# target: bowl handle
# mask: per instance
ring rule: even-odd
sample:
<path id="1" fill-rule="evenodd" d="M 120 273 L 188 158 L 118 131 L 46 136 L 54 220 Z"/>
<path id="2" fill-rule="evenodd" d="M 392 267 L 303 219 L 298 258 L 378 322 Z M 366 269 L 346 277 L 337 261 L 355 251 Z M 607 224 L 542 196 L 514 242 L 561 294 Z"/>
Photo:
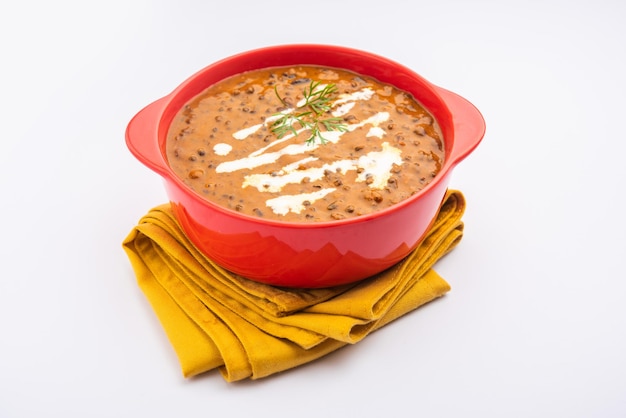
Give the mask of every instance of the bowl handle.
<path id="1" fill-rule="evenodd" d="M 484 118 L 477 108 L 467 100 L 460 96 L 443 88 L 437 87 L 438 92 L 447 105 L 453 118 L 454 130 L 454 144 L 449 159 L 452 164 L 456 164 L 462 160 L 476 148 L 483 138 L 485 133 L 486 128 Z"/>
<path id="2" fill-rule="evenodd" d="M 129 123 L 126 130 L 126 142 L 127 146 L 131 152 L 138 160 L 151 169 L 163 176 L 167 175 L 168 170 L 166 161 L 161 151 L 159 141 L 159 132 L 160 118 L 163 112 L 166 102 L 167 97 L 163 97 L 145 107 L 134 116 Z"/>

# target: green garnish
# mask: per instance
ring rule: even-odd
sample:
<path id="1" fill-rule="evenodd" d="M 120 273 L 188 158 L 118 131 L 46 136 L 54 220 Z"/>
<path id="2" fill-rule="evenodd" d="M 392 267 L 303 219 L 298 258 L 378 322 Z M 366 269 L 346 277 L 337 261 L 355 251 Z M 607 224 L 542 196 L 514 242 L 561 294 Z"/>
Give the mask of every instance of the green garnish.
<path id="1" fill-rule="evenodd" d="M 323 118 L 331 109 L 330 104 L 331 96 L 336 93 L 337 89 L 335 84 L 328 84 L 320 88 L 320 82 L 311 81 L 310 85 L 303 90 L 304 103 L 296 108 L 292 113 L 281 112 L 276 115 L 281 117 L 272 123 L 271 130 L 280 138 L 291 132 L 295 137 L 297 134 L 297 126 L 302 129 L 309 129 L 311 133 L 305 143 L 312 145 L 317 139 L 324 145 L 327 141 L 322 134 L 321 127 L 326 131 L 339 131 L 343 132 L 347 131 L 347 127 L 339 117 L 333 117 Z M 276 95 L 283 105 L 288 106 L 284 99 L 280 96 L 275 86 L 274 88 Z"/>

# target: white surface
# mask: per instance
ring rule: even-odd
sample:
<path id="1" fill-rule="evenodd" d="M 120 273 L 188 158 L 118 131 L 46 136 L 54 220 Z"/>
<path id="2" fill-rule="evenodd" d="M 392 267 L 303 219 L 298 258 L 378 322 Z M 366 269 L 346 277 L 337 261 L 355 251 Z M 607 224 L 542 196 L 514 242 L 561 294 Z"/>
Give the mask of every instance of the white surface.
<path id="1" fill-rule="evenodd" d="M 626 417 L 626 303 L 624 192 L 624 152 L 626 5 L 618 0 L 571 1 L 342 1 L 292 2 L 266 0 L 262 2 L 139 1 L 81 2 L 4 2 L 0 9 L 2 147 L 0 153 L 1 229 L 0 324 L 0 418 L 57 416 L 70 417 L 307 416 L 542 417 Z M 372 51 L 406 64 L 433 82 L 465 96 L 484 113 L 488 133 L 479 148 L 455 170 L 451 186 L 463 190 L 468 200 L 465 241 L 437 267 L 454 288 L 447 296 L 395 322 L 362 341 L 307 366 L 260 381 L 228 385 L 216 372 L 188 381 L 181 376 L 173 351 L 136 282 L 120 243 L 143 213 L 166 200 L 160 179 L 131 156 L 124 144 L 124 126 L 141 107 L 164 95 L 197 70 L 228 55 L 266 45 L 300 42 L 333 43 Z"/>

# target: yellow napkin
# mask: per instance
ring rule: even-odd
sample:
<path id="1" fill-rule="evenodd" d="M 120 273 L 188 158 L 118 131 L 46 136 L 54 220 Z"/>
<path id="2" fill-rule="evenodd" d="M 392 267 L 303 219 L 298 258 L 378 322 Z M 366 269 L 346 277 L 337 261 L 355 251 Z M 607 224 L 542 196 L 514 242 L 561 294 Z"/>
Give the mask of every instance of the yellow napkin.
<path id="1" fill-rule="evenodd" d="M 463 234 L 462 216 L 465 208 L 465 199 L 460 191 L 448 190 L 435 222 L 418 248 L 398 264 L 379 274 L 356 283 L 332 288 L 312 289 L 280 288 L 248 280 L 223 269 L 204 256 L 187 238 L 174 217 L 168 203 L 152 209 L 139 222 L 124 241 L 123 246 L 134 270 L 140 287 L 153 307 L 178 357 L 184 376 L 189 377 L 217 368 L 225 379 L 230 382 L 248 378 L 257 379 L 307 363 L 347 344 L 356 343 L 376 329 L 449 291 L 451 287 L 432 268 L 434 263 L 458 244 Z"/>

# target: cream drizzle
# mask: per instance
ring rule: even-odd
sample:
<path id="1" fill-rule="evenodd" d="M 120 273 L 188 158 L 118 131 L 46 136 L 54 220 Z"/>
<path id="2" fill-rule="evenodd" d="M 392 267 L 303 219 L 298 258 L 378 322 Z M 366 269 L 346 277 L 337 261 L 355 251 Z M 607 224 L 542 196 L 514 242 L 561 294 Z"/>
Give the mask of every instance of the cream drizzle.
<path id="1" fill-rule="evenodd" d="M 353 108 L 356 103 L 355 102 L 351 102 L 342 105 L 337 108 L 337 110 L 333 111 L 332 114 L 334 117 L 338 117 L 342 116 L 346 114 Z"/>
<path id="2" fill-rule="evenodd" d="M 280 192 L 285 185 L 301 183 L 303 179 L 307 178 L 311 181 L 323 179 L 325 170 L 330 170 L 334 172 L 339 172 L 343 174 L 350 170 L 356 170 L 357 166 L 355 165 L 356 161 L 348 160 L 340 160 L 329 164 L 325 164 L 320 167 L 311 167 L 301 170 L 296 169 L 302 164 L 316 160 L 316 158 L 308 158 L 284 167 L 278 172 L 271 174 L 253 174 L 245 176 L 243 188 L 250 186 L 256 188 L 261 192 Z"/>
<path id="3" fill-rule="evenodd" d="M 216 155 L 225 156 L 229 154 L 233 147 L 229 144 L 225 143 L 219 143 L 214 145 L 213 149 Z"/>
<path id="4" fill-rule="evenodd" d="M 266 118 L 263 123 L 258 124 L 239 130 L 232 134 L 233 137 L 238 140 L 242 140 L 255 133 L 259 130 L 265 125 L 272 123 L 281 117 L 280 115 L 273 115 Z M 293 109 L 289 109 L 282 112 L 287 114 L 293 112 Z"/>
<path id="5" fill-rule="evenodd" d="M 381 152 L 373 151 L 355 160 L 351 159 L 340 160 L 317 167 L 300 168 L 306 164 L 316 161 L 316 157 L 307 157 L 285 166 L 271 174 L 252 174 L 245 176 L 242 188 L 253 187 L 262 192 L 280 192 L 285 185 L 301 183 L 306 177 L 310 181 L 319 181 L 327 170 L 344 174 L 351 170 L 361 171 L 356 180 L 360 182 L 368 181 L 370 188 L 381 189 L 386 186 L 388 180 L 391 176 L 391 170 L 394 164 L 402 165 L 401 150 L 383 142 Z M 223 162 L 216 167 L 216 173 L 227 173 L 244 169 L 251 169 L 276 162 L 281 156 L 305 154 L 319 147 L 320 143 L 308 144 L 291 144 L 270 153 L 268 150 L 293 138 L 294 134 L 288 134 L 278 139 L 240 159 Z M 335 188 L 325 188 L 314 192 L 291 195 L 283 195 L 267 200 L 266 205 L 272 209 L 275 214 L 284 215 L 290 212 L 299 213 L 305 209 L 305 202 L 313 203 L 336 190 Z M 367 88 L 350 94 L 343 94 L 332 104 L 334 117 L 339 117 L 348 113 L 358 100 L 370 100 L 374 93 L 372 89 Z M 389 119 L 389 112 L 379 112 L 367 119 L 358 123 L 346 125 L 347 133 L 366 125 L 371 125 L 366 135 L 382 138 L 387 132 L 378 125 Z M 281 115 L 272 115 L 263 122 L 240 130 L 233 134 L 233 139 L 242 140 L 278 119 Z M 323 133 L 325 140 L 336 144 L 344 133 L 339 131 L 328 131 Z M 214 150 L 218 155 L 227 155 L 230 150 L 226 151 L 227 144 L 217 144 Z M 283 114 L 293 113 L 294 109 L 287 109 Z M 305 104 L 304 98 L 296 106 L 301 106 Z M 300 129 L 298 134 L 306 129 Z M 323 88 L 324 84 L 317 87 Z"/>
<path id="6" fill-rule="evenodd" d="M 373 151 L 359 157 L 357 165 L 364 169 L 357 177 L 357 181 L 365 181 L 370 177 L 373 181 L 368 187 L 375 189 L 381 189 L 385 187 L 391 175 L 391 170 L 394 164 L 402 166 L 401 149 L 391 146 L 387 141 L 382 144 L 382 151 Z"/>
<path id="7" fill-rule="evenodd" d="M 377 137 L 382 139 L 386 132 L 385 130 L 377 126 L 372 126 L 374 127 L 371 127 L 366 135 L 366 137 L 376 136 Z"/>
<path id="8" fill-rule="evenodd" d="M 265 123 L 264 123 L 254 125 L 247 128 L 242 129 L 232 134 L 233 137 L 238 140 L 242 140 L 253 134 L 263 127 L 265 125 L 263 124 L 267 123 L 267 118 L 265 122 Z"/>
<path id="9" fill-rule="evenodd" d="M 326 188 L 310 193 L 306 193 L 295 195 L 283 195 L 266 201 L 266 205 L 272 209 L 274 213 L 281 215 L 285 215 L 290 212 L 299 214 L 305 207 L 304 202 L 308 201 L 308 202 L 312 203 L 322 198 L 336 190 L 335 188 Z"/>
<path id="10" fill-rule="evenodd" d="M 369 100 L 373 96 L 374 92 L 371 88 L 365 88 L 361 90 L 353 93 L 347 94 L 341 94 L 339 99 L 333 102 L 333 106 L 341 105 L 345 103 L 360 100 Z"/>
<path id="11" fill-rule="evenodd" d="M 290 144 L 280 150 L 272 152 L 263 152 L 278 142 L 283 142 L 294 136 L 290 134 L 274 142 L 263 149 L 255 151 L 248 156 L 237 160 L 226 161 L 219 164 L 216 168 L 216 172 L 220 173 L 237 171 L 243 169 L 250 169 L 276 162 L 282 155 L 295 155 L 302 154 L 315 149 L 320 146 L 317 142 L 311 145 L 306 143 L 296 144 Z M 368 124 L 374 125 L 376 127 L 381 123 L 389 119 L 389 112 L 380 112 L 361 122 L 347 126 L 347 131 L 351 131 Z M 344 133 L 339 131 L 331 131 L 329 132 L 324 132 L 324 136 L 329 142 L 336 143 Z"/>
<path id="12" fill-rule="evenodd" d="M 356 182 L 364 182 L 371 178 L 370 188 L 381 189 L 385 187 L 391 175 L 393 165 L 402 165 L 401 150 L 392 146 L 387 142 L 383 142 L 381 151 L 372 151 L 356 160 L 346 159 L 337 161 L 317 167 L 311 167 L 301 170 L 297 168 L 304 164 L 318 159 L 309 157 L 286 166 L 279 171 L 269 174 L 253 174 L 245 176 L 242 187 L 253 187 L 262 192 L 280 192 L 285 185 L 292 184 L 300 184 L 305 177 L 312 181 L 316 181 L 322 179 L 326 170 L 343 174 L 353 170 L 364 169 L 357 176 Z"/>

